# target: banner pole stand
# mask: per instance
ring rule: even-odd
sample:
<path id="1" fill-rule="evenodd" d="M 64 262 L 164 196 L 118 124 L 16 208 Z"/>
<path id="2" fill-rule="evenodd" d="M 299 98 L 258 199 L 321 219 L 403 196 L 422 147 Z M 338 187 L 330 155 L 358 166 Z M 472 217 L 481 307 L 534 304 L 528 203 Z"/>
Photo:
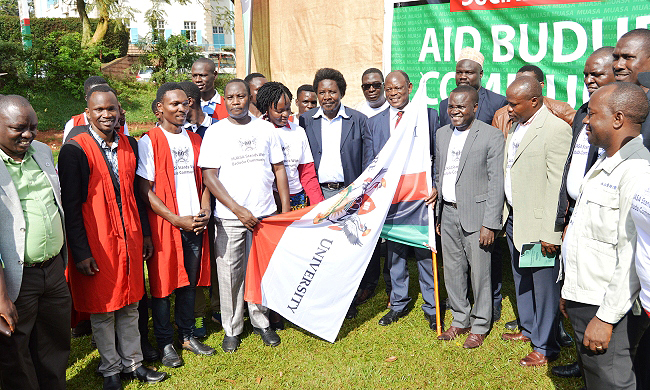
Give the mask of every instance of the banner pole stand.
<path id="1" fill-rule="evenodd" d="M 436 253 L 432 250 L 432 267 L 434 282 L 435 303 L 436 317 L 436 331 L 438 336 L 440 336 L 442 331 L 441 330 L 440 303 L 439 294 L 437 264 L 437 260 Z"/>

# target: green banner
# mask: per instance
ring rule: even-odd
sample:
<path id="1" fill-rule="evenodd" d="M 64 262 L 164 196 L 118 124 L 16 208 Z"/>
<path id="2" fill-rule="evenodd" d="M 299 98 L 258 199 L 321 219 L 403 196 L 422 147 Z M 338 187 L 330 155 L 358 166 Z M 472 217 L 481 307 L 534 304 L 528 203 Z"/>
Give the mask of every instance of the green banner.
<path id="1" fill-rule="evenodd" d="M 454 78 L 456 58 L 462 47 L 470 46 L 481 51 L 485 58 L 482 86 L 502 95 L 520 67 L 527 64 L 537 65 L 545 72 L 545 95 L 566 102 L 577 108 L 589 99 L 583 80 L 583 67 L 588 56 L 596 49 L 603 46 L 615 46 L 618 37 L 630 30 L 637 28 L 647 28 L 650 23 L 650 2 L 646 0 L 617 0 L 589 1 L 576 0 L 573 4 L 514 6 L 510 8 L 450 11 L 450 3 L 429 4 L 425 1 L 400 2 L 394 4 L 391 39 L 391 70 L 406 70 L 415 86 L 423 76 L 427 78 L 428 105 L 436 107 L 455 86 Z M 505 0 L 462 0 L 463 5 L 473 2 L 487 4 L 507 3 Z M 459 8 L 460 0 L 451 0 Z"/>

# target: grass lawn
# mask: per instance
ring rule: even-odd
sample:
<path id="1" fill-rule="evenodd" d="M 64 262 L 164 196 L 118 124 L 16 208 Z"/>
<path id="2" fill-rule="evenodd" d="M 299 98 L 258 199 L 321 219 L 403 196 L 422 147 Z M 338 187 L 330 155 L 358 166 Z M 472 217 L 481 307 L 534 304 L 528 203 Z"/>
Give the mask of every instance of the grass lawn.
<path id="1" fill-rule="evenodd" d="M 184 352 L 185 366 L 175 369 L 155 365 L 171 375 L 170 379 L 158 385 L 143 385 L 136 381 L 123 383 L 126 389 L 149 388 L 153 389 L 272 388 L 369 388 L 511 389 L 576 389 L 582 386 L 581 380 L 553 378 L 548 367 L 534 368 L 520 368 L 517 361 L 531 351 L 530 345 L 521 343 L 508 343 L 500 339 L 504 323 L 515 318 L 513 312 L 514 301 L 512 276 L 508 260 L 504 259 L 504 305 L 502 319 L 497 323 L 482 347 L 474 350 L 466 350 L 461 347 L 466 335 L 451 342 L 438 341 L 434 331 L 430 331 L 420 308 L 423 302 L 419 292 L 415 263 L 410 261 L 411 281 L 411 295 L 419 297 L 411 313 L 392 326 L 382 327 L 376 323 L 386 311 L 386 299 L 382 280 L 377 295 L 361 307 L 357 319 L 345 321 L 335 344 L 330 344 L 292 325 L 279 332 L 283 344 L 274 348 L 264 346 L 247 321 L 240 349 L 232 354 L 225 354 L 220 347 L 224 332 L 209 321 L 207 344 L 218 349 L 214 357 L 199 357 Z M 94 371 L 99 361 L 98 351 L 90 349 L 90 336 L 73 340 L 67 376 L 69 390 L 101 388 L 102 379 L 94 376 Z M 552 365 L 568 364 L 574 360 L 575 354 L 573 348 L 564 348 L 560 359 Z M 451 323 L 451 315 L 448 310 L 444 319 L 447 326 Z M 441 300 L 447 295 L 443 290 Z"/>

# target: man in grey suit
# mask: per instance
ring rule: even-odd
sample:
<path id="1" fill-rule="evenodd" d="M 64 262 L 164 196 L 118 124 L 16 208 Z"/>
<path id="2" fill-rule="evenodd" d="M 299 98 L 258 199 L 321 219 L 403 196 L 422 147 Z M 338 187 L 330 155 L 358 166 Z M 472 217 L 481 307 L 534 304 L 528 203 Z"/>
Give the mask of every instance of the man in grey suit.
<path id="1" fill-rule="evenodd" d="M 492 318 L 491 255 L 495 234 L 500 230 L 504 199 L 503 184 L 503 168 L 504 140 L 501 131 L 475 118 L 478 105 L 478 92 L 470 86 L 459 86 L 450 93 L 448 111 L 452 123 L 438 130 L 435 157 L 436 186 L 441 197 L 436 206 L 436 214 L 440 216 L 438 229 L 442 239 L 442 248 L 444 255 L 445 284 L 449 298 L 453 319 L 451 327 L 440 335 L 437 339 L 449 341 L 464 333 L 471 333 L 464 343 L 463 348 L 476 348 L 481 346 L 489 330 Z M 468 297 L 467 276 L 469 272 L 475 304 L 472 310 Z"/>
<path id="2" fill-rule="evenodd" d="M 67 254 L 59 182 L 55 169 L 51 151 L 47 145 L 34 140 L 37 134 L 37 116 L 29 102 L 23 97 L 12 95 L 0 97 L 0 222 L 0 250 L 3 266 L 0 270 L 0 313 L 14 331 L 10 336 L 0 335 L 0 389 L 65 389 L 66 367 L 70 350 L 70 320 L 71 300 L 64 273 L 67 262 Z"/>
<path id="3" fill-rule="evenodd" d="M 368 131 L 370 141 L 364 145 L 364 168 L 368 165 L 381 150 L 398 124 L 405 108 L 409 102 L 409 95 L 412 90 L 412 85 L 407 74 L 400 70 L 387 74 L 385 81 L 385 93 L 390 107 L 368 120 Z M 409 279 L 409 274 L 407 266 L 407 255 L 409 247 L 403 244 L 387 240 L 387 260 L 389 267 L 391 288 L 390 297 L 390 311 L 379 320 L 379 324 L 383 326 L 390 325 L 408 313 L 408 305 L 411 300 L 408 293 Z M 433 280 L 431 251 L 421 248 L 414 248 L 415 256 L 418 266 L 420 287 L 424 302 L 422 308 L 431 329 L 435 329 L 436 325 L 435 304 L 435 292 Z M 435 110 L 429 108 L 430 149 L 433 153 L 434 140 L 436 129 L 437 114 Z M 438 194 L 434 187 L 427 201 L 427 205 L 433 202 Z"/>
<path id="4" fill-rule="evenodd" d="M 559 268 L 557 249 L 561 242 L 562 228 L 555 224 L 557 207 L 564 165 L 570 148 L 572 133 L 568 124 L 550 113 L 543 103 L 541 84 L 534 78 L 529 76 L 521 76 L 513 81 L 506 93 L 509 106 L 509 114 L 517 125 L 512 127 L 509 131 L 506 143 L 506 156 L 504 160 L 504 187 L 507 203 L 505 213 L 507 217 L 505 229 L 510 250 L 521 332 L 503 334 L 502 339 L 509 341 L 531 342 L 533 351 L 518 362 L 523 366 L 540 366 L 556 359 L 561 351 L 556 336 L 558 315 L 559 287 L 557 283 Z M 554 257 L 553 266 L 533 267 L 520 267 L 520 252 L 523 244 L 540 243 L 542 255 Z"/>

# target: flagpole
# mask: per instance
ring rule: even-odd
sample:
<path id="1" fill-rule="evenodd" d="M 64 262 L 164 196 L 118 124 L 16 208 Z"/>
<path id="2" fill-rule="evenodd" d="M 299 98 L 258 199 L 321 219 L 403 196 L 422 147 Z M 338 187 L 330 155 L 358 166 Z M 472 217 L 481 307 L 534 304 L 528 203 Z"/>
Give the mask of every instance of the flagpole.
<path id="1" fill-rule="evenodd" d="M 441 334 L 441 324 L 440 309 L 439 290 L 437 266 L 437 261 L 436 252 L 432 251 L 432 263 L 434 283 L 435 302 L 436 320 L 436 331 L 438 336 L 442 335 Z"/>

